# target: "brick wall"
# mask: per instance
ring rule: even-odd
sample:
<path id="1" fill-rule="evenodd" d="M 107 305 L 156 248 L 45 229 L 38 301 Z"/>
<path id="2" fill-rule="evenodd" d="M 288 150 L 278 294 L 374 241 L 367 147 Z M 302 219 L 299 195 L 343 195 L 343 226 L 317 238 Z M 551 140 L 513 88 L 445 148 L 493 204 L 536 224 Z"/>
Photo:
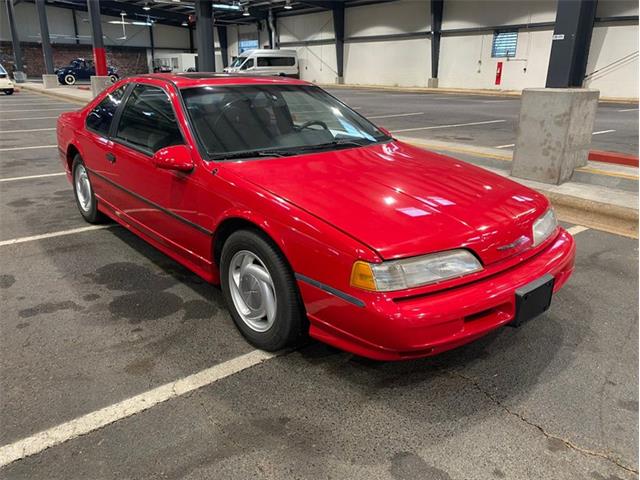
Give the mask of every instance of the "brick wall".
<path id="1" fill-rule="evenodd" d="M 106 46 L 108 65 L 118 68 L 118 74 L 122 77 L 130 75 L 148 72 L 146 49 L 141 47 L 122 47 Z M 61 67 L 67 65 L 75 58 L 93 58 L 91 45 L 61 44 L 52 44 L 54 67 Z M 44 72 L 44 62 L 41 45 L 37 43 L 27 42 L 21 42 L 24 69 L 29 77 L 40 77 Z M 14 63 L 12 46 L 11 42 L 0 42 L 0 62 L 10 72 L 14 70 Z"/>

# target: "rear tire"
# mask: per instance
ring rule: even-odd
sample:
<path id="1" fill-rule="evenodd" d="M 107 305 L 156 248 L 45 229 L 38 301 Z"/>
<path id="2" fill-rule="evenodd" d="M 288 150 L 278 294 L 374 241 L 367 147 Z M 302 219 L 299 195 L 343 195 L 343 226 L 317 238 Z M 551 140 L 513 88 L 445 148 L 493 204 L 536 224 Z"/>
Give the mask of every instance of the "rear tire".
<path id="1" fill-rule="evenodd" d="M 85 221 L 94 224 L 101 223 L 104 219 L 103 214 L 97 210 L 97 203 L 88 172 L 81 157 L 78 153 L 74 158 L 72 168 L 72 180 L 75 200 L 78 208 Z"/>
<path id="2" fill-rule="evenodd" d="M 14 90 L 6 90 L 4 91 L 5 95 L 12 95 L 14 92 Z"/>
<path id="3" fill-rule="evenodd" d="M 306 335 L 306 323 L 303 310 L 293 272 L 279 250 L 264 235 L 248 230 L 239 230 L 232 234 L 224 244 L 221 257 L 221 286 L 228 308 L 237 327 L 248 341 L 258 348 L 269 351 L 274 351 L 299 343 Z"/>
<path id="4" fill-rule="evenodd" d="M 110 75 L 109 77 L 112 84 L 116 83 L 118 80 L 118 76 L 116 75 Z"/>

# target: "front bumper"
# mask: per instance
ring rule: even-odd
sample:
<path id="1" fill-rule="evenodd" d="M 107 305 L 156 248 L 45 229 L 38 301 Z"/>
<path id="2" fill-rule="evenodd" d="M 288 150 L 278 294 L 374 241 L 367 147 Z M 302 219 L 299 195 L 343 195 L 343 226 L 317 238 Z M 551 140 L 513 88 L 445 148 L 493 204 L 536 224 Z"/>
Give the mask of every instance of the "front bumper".
<path id="1" fill-rule="evenodd" d="M 361 306 L 354 305 L 331 293 L 303 281 L 298 282 L 310 322 L 310 335 L 316 339 L 352 353 L 377 360 L 397 360 L 423 357 L 437 354 L 468 343 L 513 320 L 515 315 L 515 290 L 546 274 L 551 274 L 555 277 L 554 294 L 564 285 L 574 270 L 575 246 L 572 236 L 561 228 L 555 239 L 542 251 L 516 266 L 486 278 L 452 288 L 410 298 L 396 299 L 381 295 Z"/>

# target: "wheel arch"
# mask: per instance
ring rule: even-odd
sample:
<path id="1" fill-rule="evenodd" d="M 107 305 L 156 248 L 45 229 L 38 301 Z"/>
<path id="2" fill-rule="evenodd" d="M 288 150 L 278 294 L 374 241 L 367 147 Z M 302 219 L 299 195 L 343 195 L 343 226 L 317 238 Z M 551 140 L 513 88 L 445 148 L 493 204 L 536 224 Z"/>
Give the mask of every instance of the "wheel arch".
<path id="1" fill-rule="evenodd" d="M 71 173 L 72 173 L 73 162 L 76 155 L 80 155 L 80 152 L 76 145 L 72 143 L 71 143 L 67 146 L 66 155 L 66 163 L 67 171 Z"/>

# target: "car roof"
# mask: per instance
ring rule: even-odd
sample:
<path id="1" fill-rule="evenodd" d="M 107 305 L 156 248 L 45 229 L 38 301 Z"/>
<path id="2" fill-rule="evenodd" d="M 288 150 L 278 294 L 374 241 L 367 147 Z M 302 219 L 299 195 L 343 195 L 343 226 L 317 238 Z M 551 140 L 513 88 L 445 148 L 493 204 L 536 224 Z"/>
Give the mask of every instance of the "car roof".
<path id="1" fill-rule="evenodd" d="M 135 81 L 150 79 L 162 80 L 173 83 L 179 88 L 186 88 L 200 86 L 233 85 L 269 84 L 300 85 L 313 85 L 309 82 L 287 77 L 279 77 L 235 74 L 211 73 L 197 73 L 158 73 L 129 77 L 128 80 Z"/>

